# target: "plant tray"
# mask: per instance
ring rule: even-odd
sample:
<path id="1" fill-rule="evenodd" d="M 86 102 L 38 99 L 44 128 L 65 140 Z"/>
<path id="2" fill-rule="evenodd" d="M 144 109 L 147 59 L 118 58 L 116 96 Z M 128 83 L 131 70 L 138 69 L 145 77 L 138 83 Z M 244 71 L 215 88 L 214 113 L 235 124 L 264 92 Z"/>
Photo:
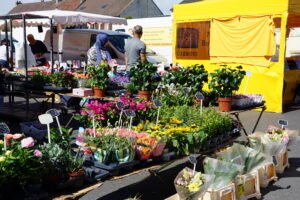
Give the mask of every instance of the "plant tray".
<path id="1" fill-rule="evenodd" d="M 34 121 L 32 122 L 26 122 L 20 123 L 21 129 L 22 132 L 27 136 L 33 137 L 33 138 L 38 140 L 40 142 L 44 140 L 47 133 L 47 129 L 46 125 L 43 125 L 38 122 L 39 121 Z"/>
<path id="2" fill-rule="evenodd" d="M 275 158 L 276 158 L 276 172 L 280 174 L 281 174 L 286 170 L 284 169 L 289 168 L 290 164 L 289 165 L 288 153 L 287 149 L 282 153 L 278 154 Z"/>
<path id="3" fill-rule="evenodd" d="M 212 189 L 208 189 L 208 191 L 204 194 L 205 195 L 198 200 L 236 200 L 236 196 L 235 185 L 234 183 L 231 183 L 226 186 L 222 188 L 216 190 Z"/>
<path id="4" fill-rule="evenodd" d="M 271 181 L 277 181 L 278 179 L 278 177 L 276 175 L 276 170 L 275 166 L 273 162 L 270 162 L 263 165 L 263 166 L 258 169 L 258 171 L 260 187 L 265 188 L 268 186 Z"/>
<path id="5" fill-rule="evenodd" d="M 62 87 L 47 86 L 45 86 L 42 88 L 46 91 L 55 92 L 60 92 L 65 93 L 72 92 L 72 90 L 68 88 Z"/>
<path id="6" fill-rule="evenodd" d="M 261 199 L 261 197 L 259 181 L 258 171 L 257 170 L 250 173 L 242 175 L 238 175 L 235 180 L 236 190 L 236 195 L 238 200 L 247 200 L 255 197 L 257 199 Z"/>
<path id="7" fill-rule="evenodd" d="M 263 106 L 265 103 L 264 101 L 260 103 L 253 103 L 252 105 L 240 106 L 234 106 L 233 105 L 232 110 L 243 110 L 254 109 L 254 108 Z"/>
<path id="8" fill-rule="evenodd" d="M 108 165 L 101 163 L 98 161 L 94 161 L 94 166 L 97 168 L 103 169 L 109 171 L 111 175 L 115 176 L 119 174 L 121 170 L 125 170 L 128 171 L 133 170 L 133 167 L 138 164 L 139 164 L 139 161 L 135 160 L 132 161 L 123 163 L 111 163 Z"/>
<path id="9" fill-rule="evenodd" d="M 92 166 L 90 167 L 84 167 L 85 173 L 85 181 L 91 183 L 97 181 L 103 180 L 109 176 L 110 176 L 110 172 L 109 171 L 98 168 Z"/>

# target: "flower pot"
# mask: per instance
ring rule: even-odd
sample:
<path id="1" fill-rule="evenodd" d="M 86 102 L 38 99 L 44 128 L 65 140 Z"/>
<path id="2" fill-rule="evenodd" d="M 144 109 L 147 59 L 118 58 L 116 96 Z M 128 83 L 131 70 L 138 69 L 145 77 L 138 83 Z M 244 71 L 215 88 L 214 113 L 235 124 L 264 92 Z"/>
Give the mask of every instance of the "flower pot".
<path id="1" fill-rule="evenodd" d="M 151 154 L 152 153 L 151 148 L 142 146 L 137 146 L 136 149 L 136 153 L 140 161 L 141 160 L 146 160 L 150 158 Z"/>
<path id="2" fill-rule="evenodd" d="M 110 152 L 106 150 L 98 149 L 97 149 L 95 153 L 94 151 L 94 158 L 96 161 L 100 161 L 99 162 L 104 164 L 108 162 L 106 161 L 108 161 L 110 156 Z"/>
<path id="3" fill-rule="evenodd" d="M 220 111 L 227 112 L 231 111 L 232 105 L 231 106 L 232 100 L 232 98 L 218 98 L 219 108 Z"/>
<path id="4" fill-rule="evenodd" d="M 97 87 L 95 87 L 93 88 L 94 94 L 94 96 L 97 97 L 105 97 L 105 91 Z"/>
<path id="5" fill-rule="evenodd" d="M 130 149 L 123 149 L 119 150 L 115 150 L 115 155 L 118 162 L 121 163 L 128 162 L 133 160 L 134 156 L 132 156 L 132 153 L 135 153 Z"/>
<path id="6" fill-rule="evenodd" d="M 151 92 L 149 91 L 138 91 L 139 98 L 143 98 L 147 100 L 150 100 L 151 94 Z"/>
<path id="7" fill-rule="evenodd" d="M 162 143 L 157 144 L 155 148 L 154 148 L 152 152 L 152 156 L 155 157 L 161 156 L 163 152 L 166 145 L 166 143 L 164 142 Z"/>
<path id="8" fill-rule="evenodd" d="M 81 170 L 73 172 L 68 173 L 69 178 L 72 179 L 84 176 L 85 174 L 85 172 L 82 168 Z"/>

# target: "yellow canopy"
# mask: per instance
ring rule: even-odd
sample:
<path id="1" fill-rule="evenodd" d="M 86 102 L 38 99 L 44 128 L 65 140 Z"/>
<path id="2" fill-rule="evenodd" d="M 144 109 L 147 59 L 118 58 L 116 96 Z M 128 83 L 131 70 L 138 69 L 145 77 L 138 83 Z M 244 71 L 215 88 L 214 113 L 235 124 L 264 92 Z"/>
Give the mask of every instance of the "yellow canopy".
<path id="1" fill-rule="evenodd" d="M 244 93 L 258 93 L 264 95 L 267 105 L 267 110 L 274 112 L 282 112 L 282 108 L 283 102 L 286 102 L 286 93 L 283 98 L 284 81 L 285 81 L 285 88 L 290 89 L 289 79 L 284 80 L 285 47 L 286 47 L 286 27 L 300 27 L 300 0 L 205 0 L 194 3 L 175 5 L 174 8 L 173 57 L 173 62 L 185 65 L 198 64 L 203 64 L 210 73 L 220 66 L 212 63 L 218 63 L 218 58 L 214 54 L 220 55 L 220 51 L 224 49 L 217 45 L 222 42 L 225 47 L 229 46 L 234 43 L 228 40 L 225 42 L 223 37 L 228 37 L 224 33 L 228 33 L 232 38 L 234 35 L 223 30 L 224 25 L 215 27 L 214 21 L 221 22 L 224 20 L 234 20 L 237 18 L 241 21 L 253 16 L 257 18 L 267 16 L 272 18 L 277 28 L 281 28 L 280 35 L 280 44 L 277 48 L 278 52 L 278 59 L 273 62 L 265 62 L 264 67 L 258 63 L 264 54 L 268 57 L 274 50 L 274 41 L 269 42 L 269 49 L 264 49 L 260 47 L 268 48 L 262 43 L 266 43 L 263 37 L 258 36 L 255 38 L 260 45 L 253 46 L 255 40 L 245 44 L 245 48 L 236 47 L 248 52 L 238 52 L 239 54 L 221 58 L 229 59 L 227 63 L 233 63 L 229 66 L 236 66 L 241 63 L 245 70 L 251 72 L 251 77 L 246 77 L 242 84 L 239 92 Z M 240 59 L 242 55 L 247 55 L 250 62 L 239 63 Z M 271 40 L 275 39 L 266 35 L 264 37 Z M 255 58 L 254 52 L 259 54 L 260 57 Z M 256 48 L 257 52 L 252 50 L 251 43 L 253 48 Z M 233 49 L 227 48 L 229 53 Z M 222 28 L 222 31 L 214 31 L 219 29 Z M 213 37 L 216 41 L 211 41 Z M 256 23 L 252 20 L 250 23 Z M 207 35 L 211 35 L 207 39 Z M 222 52 L 223 56 L 227 56 Z"/>
<path id="2" fill-rule="evenodd" d="M 292 15 L 300 15 L 300 0 L 205 0 L 194 3 L 175 5 L 174 8 L 174 18 L 176 22 L 183 21 L 202 21 L 206 19 L 215 18 L 232 17 L 244 15 L 246 16 L 249 15 L 251 16 L 256 15 L 280 15 L 284 13 L 288 13 Z"/>

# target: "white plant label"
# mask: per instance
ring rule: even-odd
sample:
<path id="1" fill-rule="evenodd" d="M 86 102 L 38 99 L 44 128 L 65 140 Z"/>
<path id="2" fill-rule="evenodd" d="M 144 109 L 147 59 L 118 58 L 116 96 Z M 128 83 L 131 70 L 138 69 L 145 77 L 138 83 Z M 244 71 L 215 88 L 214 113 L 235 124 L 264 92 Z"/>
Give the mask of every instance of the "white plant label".
<path id="1" fill-rule="evenodd" d="M 53 119 L 51 115 L 49 114 L 43 114 L 38 117 L 41 124 L 43 124 L 47 125 L 48 138 L 48 142 L 49 144 L 51 143 L 50 130 L 50 124 L 53 123 Z"/>

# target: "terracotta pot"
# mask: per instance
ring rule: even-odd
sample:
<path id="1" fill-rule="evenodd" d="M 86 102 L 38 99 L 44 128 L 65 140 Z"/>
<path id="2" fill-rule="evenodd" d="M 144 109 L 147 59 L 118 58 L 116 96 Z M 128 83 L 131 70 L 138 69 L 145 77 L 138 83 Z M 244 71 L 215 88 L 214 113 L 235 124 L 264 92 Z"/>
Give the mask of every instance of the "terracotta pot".
<path id="1" fill-rule="evenodd" d="M 83 169 L 75 172 L 68 173 L 69 177 L 72 178 L 81 177 L 85 175 L 85 173 Z"/>
<path id="2" fill-rule="evenodd" d="M 94 92 L 94 96 L 97 97 L 105 97 L 105 91 L 97 87 L 95 87 L 93 88 Z"/>
<path id="3" fill-rule="evenodd" d="M 231 102 L 232 104 L 232 98 L 218 98 L 219 108 L 220 111 L 226 112 L 231 111 L 232 106 Z"/>
<path id="4" fill-rule="evenodd" d="M 150 100 L 151 94 L 151 92 L 147 91 L 138 91 L 139 98 L 143 98 L 147 100 Z"/>

